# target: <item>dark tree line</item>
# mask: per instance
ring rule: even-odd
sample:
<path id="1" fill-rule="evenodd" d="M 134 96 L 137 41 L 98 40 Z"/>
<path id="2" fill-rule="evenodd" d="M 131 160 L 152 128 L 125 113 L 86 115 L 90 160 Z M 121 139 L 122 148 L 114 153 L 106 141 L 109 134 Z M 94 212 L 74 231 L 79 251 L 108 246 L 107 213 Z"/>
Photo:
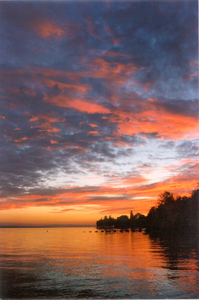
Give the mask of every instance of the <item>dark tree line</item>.
<path id="1" fill-rule="evenodd" d="M 184 196 L 178 196 L 174 198 L 173 194 L 169 192 L 165 192 L 159 196 L 159 201 L 157 207 L 152 207 L 149 212 L 147 218 L 146 229 L 149 231 L 164 231 L 164 232 L 173 230 L 178 231 L 189 231 L 198 232 L 199 226 L 199 189 L 194 189 L 190 197 Z"/>
<path id="2" fill-rule="evenodd" d="M 110 228 L 125 229 L 129 228 L 133 229 L 138 228 L 145 228 L 146 226 L 146 216 L 143 215 L 139 213 L 138 213 L 134 215 L 133 214 L 131 210 L 130 219 L 127 215 L 123 215 L 115 219 L 110 216 L 109 215 L 109 219 L 106 215 L 104 218 L 96 222 L 97 228 Z"/>
<path id="3" fill-rule="evenodd" d="M 130 228 L 133 230 L 137 228 L 141 229 L 145 228 L 147 232 L 187 231 L 194 232 L 199 232 L 199 189 L 195 189 L 189 197 L 185 196 L 180 196 L 174 197 L 172 193 L 166 191 L 159 196 L 158 203 L 157 207 L 152 207 L 149 212 L 147 216 L 138 213 L 134 215 L 131 210 L 130 219 L 127 215 L 123 215 L 115 219 L 110 216 L 109 215 L 109 219 L 106 215 L 104 218 L 96 222 L 97 228 L 122 228 L 120 229 Z"/>

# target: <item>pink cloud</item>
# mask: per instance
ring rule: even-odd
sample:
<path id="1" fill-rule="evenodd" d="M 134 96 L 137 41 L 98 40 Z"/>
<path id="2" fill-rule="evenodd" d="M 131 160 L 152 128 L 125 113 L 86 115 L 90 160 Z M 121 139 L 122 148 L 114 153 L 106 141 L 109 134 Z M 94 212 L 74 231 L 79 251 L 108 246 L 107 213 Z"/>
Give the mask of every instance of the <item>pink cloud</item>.
<path id="1" fill-rule="evenodd" d="M 50 79 L 44 79 L 45 85 L 51 88 L 55 86 L 58 86 L 61 91 L 62 89 L 62 93 L 64 93 L 66 91 L 68 92 L 69 90 L 73 92 L 74 93 L 78 93 L 76 92 L 83 94 L 81 95 L 85 95 L 91 88 L 91 86 L 86 84 L 69 84 L 61 82 L 56 80 Z"/>
<path id="2" fill-rule="evenodd" d="M 110 113 L 110 110 L 102 105 L 93 103 L 87 100 L 70 98 L 61 95 L 51 98 L 50 98 L 47 96 L 44 97 L 44 101 L 45 101 L 60 107 L 65 107 L 75 109 L 75 110 L 90 113 L 103 113 L 107 114 Z"/>
<path id="3" fill-rule="evenodd" d="M 194 136 L 195 138 L 199 137 L 199 125 L 194 118 L 188 116 L 177 114 L 171 113 L 162 106 L 155 106 L 155 103 L 148 103 L 148 105 L 140 103 L 139 104 L 141 108 L 142 106 L 142 110 L 136 113 L 134 110 L 134 112 L 123 110 L 121 107 L 113 111 L 109 117 L 109 121 L 117 124 L 118 128 L 118 134 L 120 135 L 124 134 L 131 135 L 141 133 L 150 133 L 157 132 L 159 136 L 173 140 L 177 140 L 186 137 L 186 139 L 190 139 Z M 131 103 L 136 103 L 136 101 L 132 101 Z"/>
<path id="4" fill-rule="evenodd" d="M 35 24 L 35 29 L 39 35 L 43 38 L 48 38 L 53 36 L 55 37 L 59 37 L 65 34 L 64 30 L 62 30 L 58 25 L 48 22 L 44 22 L 46 23 L 39 23 Z"/>
<path id="5" fill-rule="evenodd" d="M 98 131 L 89 131 L 88 134 L 93 135 L 98 135 L 99 134 Z"/>
<path id="6" fill-rule="evenodd" d="M 54 135 L 54 134 L 59 132 L 61 130 L 58 128 L 53 126 L 53 123 L 57 123 L 64 122 L 65 120 L 65 118 L 64 118 L 60 120 L 59 118 L 55 117 L 51 114 L 38 114 L 34 116 L 33 116 L 29 119 L 29 123 L 30 122 L 36 123 L 36 127 L 37 127 L 41 128 L 37 130 L 40 132 L 47 133 L 50 135 Z"/>

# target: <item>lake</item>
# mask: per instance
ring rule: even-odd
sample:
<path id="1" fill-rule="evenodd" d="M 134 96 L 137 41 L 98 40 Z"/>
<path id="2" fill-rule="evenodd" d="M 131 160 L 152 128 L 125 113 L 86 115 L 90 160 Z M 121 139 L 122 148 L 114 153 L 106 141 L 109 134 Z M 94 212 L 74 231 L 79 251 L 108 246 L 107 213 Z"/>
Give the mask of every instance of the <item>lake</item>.
<path id="1" fill-rule="evenodd" d="M 48 298 L 115 298 L 125 299 L 130 298 L 142 298 L 146 299 L 153 298 L 199 298 L 199 267 L 198 240 L 192 237 L 182 236 L 172 236 L 161 238 L 153 237 L 141 232 L 126 232 L 106 233 L 94 228 L 77 228 L 0 228 L 0 299 L 23 298 L 27 299 Z"/>

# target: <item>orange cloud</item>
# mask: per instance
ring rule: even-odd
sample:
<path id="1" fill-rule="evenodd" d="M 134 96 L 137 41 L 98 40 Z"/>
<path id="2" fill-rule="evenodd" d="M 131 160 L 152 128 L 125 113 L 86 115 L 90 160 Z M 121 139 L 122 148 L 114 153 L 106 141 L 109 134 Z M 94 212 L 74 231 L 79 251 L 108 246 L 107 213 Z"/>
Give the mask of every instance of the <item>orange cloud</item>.
<path id="1" fill-rule="evenodd" d="M 86 84 L 68 84 L 58 81 L 50 79 L 44 79 L 45 85 L 51 88 L 57 85 L 62 91 L 63 92 L 67 90 L 72 90 L 74 92 L 78 92 L 84 95 L 91 89 L 91 86 Z"/>
<path id="2" fill-rule="evenodd" d="M 89 131 L 88 134 L 93 135 L 98 135 L 99 134 L 98 131 Z"/>
<path id="3" fill-rule="evenodd" d="M 119 135 L 125 134 L 130 135 L 141 133 L 152 133 L 157 132 L 159 136 L 173 140 L 177 140 L 186 137 L 187 139 L 195 137 L 195 138 L 199 137 L 199 125 L 194 118 L 188 116 L 171 113 L 162 107 L 158 107 L 154 106 L 150 109 L 150 105 L 148 108 L 143 106 L 143 109 L 137 113 L 135 112 L 130 112 L 119 109 L 115 110 L 109 118 L 109 122 L 117 123 Z M 136 101 L 133 102 L 136 103 Z"/>
<path id="4" fill-rule="evenodd" d="M 124 64 L 119 62 L 108 62 L 102 58 L 98 58 L 92 59 L 83 58 L 81 62 L 87 65 L 89 70 L 87 70 L 77 73 L 81 77 L 87 76 L 86 77 L 98 78 L 102 80 L 104 80 L 110 85 L 108 86 L 113 85 L 114 91 L 117 90 L 117 91 L 122 87 L 126 87 L 127 83 L 128 80 L 129 82 L 129 75 L 131 75 L 131 81 L 133 81 L 133 83 L 128 83 L 135 86 L 137 83 L 133 78 L 131 74 L 136 73 L 140 70 L 139 69 L 136 65 L 132 63 L 128 63 Z M 103 55 L 106 56 L 110 56 L 107 54 Z M 114 94 L 113 96 L 113 101 L 114 99 Z M 111 96 L 109 100 L 111 100 Z"/>
<path id="5" fill-rule="evenodd" d="M 47 96 L 44 97 L 44 101 L 45 101 L 60 107 L 65 107 L 74 109 L 80 111 L 90 113 L 106 113 L 106 114 L 110 113 L 110 110 L 109 109 L 104 107 L 103 105 L 92 103 L 89 101 L 76 98 L 69 98 L 62 95 L 61 95 L 51 98 L 50 98 Z"/>
<path id="6" fill-rule="evenodd" d="M 125 179 L 122 183 L 122 185 L 132 185 L 130 186 L 134 185 L 138 185 L 139 183 L 139 185 L 144 183 L 148 181 L 149 180 L 145 178 L 142 176 L 138 176 L 140 177 L 129 178 Z"/>
<path id="7" fill-rule="evenodd" d="M 22 137 L 24 138 L 16 139 L 14 141 L 15 143 L 19 143 L 24 141 L 28 139 L 28 137 Z"/>
<path id="8" fill-rule="evenodd" d="M 58 141 L 50 140 L 50 143 L 53 144 L 58 144 Z"/>
<path id="9" fill-rule="evenodd" d="M 64 122 L 65 120 L 65 118 L 61 119 L 55 117 L 50 114 L 39 114 L 35 116 L 32 116 L 29 120 L 29 122 L 36 122 L 38 126 L 38 123 L 40 128 L 38 131 L 43 132 L 47 132 L 52 135 L 53 134 L 59 132 L 60 130 L 59 128 L 53 127 L 52 123 L 57 123 Z"/>
<path id="10" fill-rule="evenodd" d="M 29 118 L 29 122 L 46 122 L 53 123 L 58 122 L 62 122 L 66 119 L 59 120 L 61 119 L 51 116 L 53 115 L 47 114 L 39 114 L 35 116 L 33 116 L 30 120 Z"/>
<path id="11" fill-rule="evenodd" d="M 92 70 L 91 68 L 93 77 L 100 78 L 109 79 L 115 79 L 115 83 L 117 83 L 119 81 L 123 82 L 125 76 L 130 74 L 138 71 L 138 69 L 135 65 L 131 63 L 123 64 L 118 62 L 114 62 L 110 63 L 100 58 L 98 58 L 91 62 Z"/>
<path id="12" fill-rule="evenodd" d="M 179 167 L 182 169 L 187 166 L 187 170 L 183 173 L 184 172 L 177 172 L 177 174 L 170 177 L 168 179 L 161 182 L 157 182 L 153 184 L 138 186 L 139 187 L 134 187 L 133 191 L 137 196 L 156 197 L 161 193 L 165 191 L 169 191 L 174 193 L 177 194 L 177 193 L 181 195 L 187 195 L 197 186 L 198 180 L 197 178 L 199 163 L 195 161 L 193 165 L 188 165 L 186 164 Z M 188 172 L 189 176 L 186 176 Z"/>
<path id="13" fill-rule="evenodd" d="M 53 36 L 55 37 L 59 37 L 65 34 L 65 33 L 58 25 L 48 22 L 44 23 L 39 23 L 35 25 L 35 28 L 38 34 L 43 38 L 48 38 Z"/>
<path id="14" fill-rule="evenodd" d="M 112 51 L 108 51 L 104 53 L 103 56 L 106 57 L 127 57 L 134 58 L 134 56 L 130 56 L 130 55 L 123 53 L 119 53 Z"/>
<path id="15" fill-rule="evenodd" d="M 110 113 L 110 110 L 106 108 L 103 105 L 92 102 L 89 100 L 80 98 L 85 95 L 91 88 L 91 86 L 86 84 L 68 84 L 54 80 L 46 78 L 44 78 L 44 82 L 47 86 L 51 88 L 57 85 L 61 91 L 61 95 L 50 97 L 52 96 L 46 95 L 45 94 L 44 101 L 50 103 L 51 103 L 57 106 L 62 107 L 72 108 L 79 111 L 90 113 Z M 64 93 L 66 92 L 70 94 L 70 96 L 65 96 Z M 70 76 L 69 74 L 65 74 L 65 76 L 69 75 Z M 80 74 L 78 75 L 75 76 L 80 76 Z M 49 74 L 52 75 L 54 74 Z"/>
<path id="16" fill-rule="evenodd" d="M 148 101 L 153 102 L 157 102 L 158 99 L 156 98 L 149 98 Z"/>
<path id="17" fill-rule="evenodd" d="M 198 77 L 199 74 L 198 67 L 199 62 L 198 61 L 194 61 L 194 59 L 192 62 L 191 60 L 189 64 L 191 68 L 190 73 L 184 76 L 183 75 L 183 79 L 182 77 L 183 81 L 191 80 L 196 77 Z"/>
<path id="18" fill-rule="evenodd" d="M 37 69 L 33 70 L 33 74 L 35 77 L 39 75 L 37 74 L 42 74 L 44 77 L 44 79 L 48 79 L 53 80 L 52 78 L 56 78 L 59 77 L 64 78 L 68 78 L 72 81 L 75 81 L 79 79 L 81 75 L 85 75 L 81 73 L 83 72 L 75 72 L 59 71 L 51 69 L 46 69 L 40 68 L 42 69 Z"/>

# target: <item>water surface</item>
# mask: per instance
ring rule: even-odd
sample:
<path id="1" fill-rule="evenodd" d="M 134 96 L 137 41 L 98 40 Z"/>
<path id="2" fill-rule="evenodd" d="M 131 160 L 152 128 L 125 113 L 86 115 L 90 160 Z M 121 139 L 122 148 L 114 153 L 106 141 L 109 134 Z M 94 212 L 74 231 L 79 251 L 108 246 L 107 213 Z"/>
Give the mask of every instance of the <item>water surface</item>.
<path id="1" fill-rule="evenodd" d="M 107 234 L 93 228 L 5 228 L 0 230 L 0 270 L 1 280 L 0 295 L 1 299 L 22 298 L 106 298 L 159 298 L 199 298 L 199 274 L 198 243 L 196 239 L 184 237 L 179 238 L 170 236 L 162 238 L 153 237 L 139 232 L 131 232 Z"/>

